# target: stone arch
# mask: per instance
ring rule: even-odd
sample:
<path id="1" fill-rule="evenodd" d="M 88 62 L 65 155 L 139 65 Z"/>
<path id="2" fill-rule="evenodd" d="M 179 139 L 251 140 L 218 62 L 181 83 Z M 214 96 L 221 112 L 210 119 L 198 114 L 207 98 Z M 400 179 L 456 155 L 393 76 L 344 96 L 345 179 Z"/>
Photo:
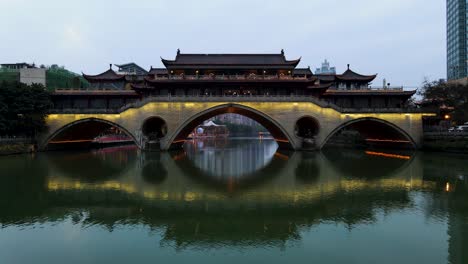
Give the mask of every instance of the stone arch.
<path id="1" fill-rule="evenodd" d="M 168 139 L 167 145 L 167 149 L 183 142 L 194 129 L 204 121 L 215 116 L 228 113 L 233 113 L 242 115 L 251 118 L 266 128 L 272 135 L 281 148 L 285 148 L 294 149 L 294 141 L 285 128 L 276 120 L 270 116 L 260 111 L 244 105 L 231 103 L 233 104 L 224 104 L 213 107 L 198 113 L 185 120 L 171 135 Z"/>
<path id="2" fill-rule="evenodd" d="M 122 131 L 133 140 L 136 145 L 140 148 L 139 142 L 136 138 L 134 134 L 133 134 L 128 130 L 124 127 L 114 122 L 107 120 L 99 118 L 83 118 L 85 119 L 80 119 L 66 124 L 57 129 L 50 134 L 43 142 L 41 146 L 38 147 L 41 149 L 46 149 L 50 142 L 54 139 L 61 139 L 61 136 L 65 140 L 72 139 L 74 135 L 66 135 L 66 132 L 81 125 L 94 123 L 99 125 L 95 130 L 87 130 L 84 136 L 88 141 L 93 136 L 97 136 L 100 134 L 96 132 L 100 129 L 99 128 L 103 129 L 107 127 L 116 127 Z"/>
<path id="3" fill-rule="evenodd" d="M 159 116 L 152 116 L 143 120 L 141 128 L 143 135 L 149 138 L 154 137 L 152 138 L 157 139 L 159 140 L 165 137 L 166 136 L 168 131 L 167 124 L 166 120 Z"/>
<path id="4" fill-rule="evenodd" d="M 310 115 L 304 115 L 297 119 L 295 123 L 295 135 L 301 138 L 314 137 L 318 135 L 320 131 L 320 123 L 317 118 Z M 310 135 L 306 134 L 310 133 Z"/>
<path id="5" fill-rule="evenodd" d="M 320 146 L 321 150 L 327 143 L 336 133 L 345 128 L 363 122 L 378 124 L 382 128 L 391 128 L 384 133 L 387 136 L 392 134 L 391 140 L 395 140 L 404 141 L 411 144 L 412 147 L 416 149 L 417 145 L 416 141 L 412 138 L 410 134 L 396 124 L 390 122 L 383 119 L 371 117 L 362 117 L 364 118 L 359 118 L 347 121 L 343 123 L 337 127 L 330 133 L 328 135 L 323 141 Z M 368 130 L 369 132 L 372 130 L 379 130 L 374 127 Z M 373 133 L 378 133 L 378 131 Z M 363 131 L 359 131 L 360 133 Z"/>

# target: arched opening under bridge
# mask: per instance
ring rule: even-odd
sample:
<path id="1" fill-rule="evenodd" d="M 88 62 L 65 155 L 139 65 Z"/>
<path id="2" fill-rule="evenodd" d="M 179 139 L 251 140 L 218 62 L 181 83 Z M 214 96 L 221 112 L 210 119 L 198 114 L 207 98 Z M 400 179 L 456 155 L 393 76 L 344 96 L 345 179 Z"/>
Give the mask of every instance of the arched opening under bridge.
<path id="1" fill-rule="evenodd" d="M 47 139 L 45 149 L 49 150 L 78 149 L 88 149 L 94 147 L 106 147 L 115 145 L 132 144 L 137 144 L 137 141 L 131 133 L 124 128 L 113 122 L 107 120 L 95 118 L 89 118 L 87 119 L 83 119 L 72 122 L 60 128 L 56 131 Z"/>
<path id="2" fill-rule="evenodd" d="M 319 128 L 320 129 L 318 120 L 313 117 L 309 116 L 304 116 L 297 120 L 295 127 L 295 133 L 297 137 L 311 139 L 315 137 L 319 132 Z"/>
<path id="3" fill-rule="evenodd" d="M 366 148 L 370 147 L 379 148 L 411 149 L 416 149 L 416 143 L 410 135 L 398 126 L 390 122 L 376 118 L 359 118 L 344 123 L 332 131 L 323 143 L 322 147 L 345 146 Z"/>
<path id="4" fill-rule="evenodd" d="M 294 149 L 290 136 L 284 128 L 275 120 L 269 116 L 257 110 L 246 106 L 234 104 L 225 104 L 227 105 L 222 105 L 208 109 L 193 116 L 184 122 L 175 132 L 169 140 L 170 148 L 173 149 L 180 148 L 184 144 L 191 133 L 200 125 L 205 121 L 217 116 L 225 114 L 235 114 L 247 117 L 253 120 L 265 128 L 271 136 L 278 144 L 280 148 L 289 149 Z"/>

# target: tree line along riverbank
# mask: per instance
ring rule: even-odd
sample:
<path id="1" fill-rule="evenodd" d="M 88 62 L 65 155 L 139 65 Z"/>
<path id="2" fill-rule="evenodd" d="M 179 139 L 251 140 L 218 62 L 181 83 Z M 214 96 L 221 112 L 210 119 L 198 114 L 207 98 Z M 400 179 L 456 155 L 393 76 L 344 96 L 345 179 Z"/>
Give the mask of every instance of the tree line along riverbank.
<path id="1" fill-rule="evenodd" d="M 466 153 L 468 153 L 468 132 L 448 133 L 450 132 L 428 132 L 430 133 L 425 133 L 422 146 L 422 150 L 426 151 L 441 152 Z"/>

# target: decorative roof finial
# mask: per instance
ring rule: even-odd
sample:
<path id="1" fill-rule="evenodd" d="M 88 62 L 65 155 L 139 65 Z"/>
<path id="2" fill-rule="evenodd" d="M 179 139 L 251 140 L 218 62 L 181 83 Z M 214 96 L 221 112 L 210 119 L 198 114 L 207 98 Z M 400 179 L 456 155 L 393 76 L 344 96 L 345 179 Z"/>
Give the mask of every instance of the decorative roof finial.
<path id="1" fill-rule="evenodd" d="M 109 64 L 109 67 L 111 71 L 112 69 L 112 64 Z"/>
<path id="2" fill-rule="evenodd" d="M 350 68 L 350 64 L 347 64 L 348 71 Z"/>
<path id="3" fill-rule="evenodd" d="M 284 49 L 281 49 L 281 54 L 284 55 Z"/>
<path id="4" fill-rule="evenodd" d="M 177 49 L 177 55 L 180 55 L 180 49 Z"/>

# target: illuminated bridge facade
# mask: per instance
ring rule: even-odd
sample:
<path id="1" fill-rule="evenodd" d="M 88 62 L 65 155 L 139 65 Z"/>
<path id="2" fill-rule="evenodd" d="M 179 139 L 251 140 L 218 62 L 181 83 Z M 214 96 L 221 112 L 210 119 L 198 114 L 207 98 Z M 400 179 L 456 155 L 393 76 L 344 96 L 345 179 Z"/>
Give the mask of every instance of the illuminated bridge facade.
<path id="1" fill-rule="evenodd" d="M 296 68 L 300 60 L 286 60 L 283 50 L 280 54 L 183 54 L 178 51 L 175 60 L 162 60 L 165 68 L 152 68 L 146 71 L 134 63 L 118 65 L 119 71 L 110 70 L 97 75 L 82 75 L 92 84 L 90 89 L 57 89 L 53 95 L 54 106 L 47 119 L 48 131 L 40 136 L 39 147 L 44 150 L 56 144 L 90 142 L 109 127 L 115 127 L 127 134 L 143 150 L 166 150 L 180 147 L 194 128 L 206 120 L 219 114 L 234 113 L 250 117 L 267 128 L 281 147 L 297 150 L 304 149 L 320 149 L 338 132 L 348 128 L 358 131 L 369 143 L 395 143 L 417 147 L 421 144 L 423 116 L 430 114 L 406 108 L 406 102 L 416 91 L 406 91 L 402 88 L 383 87 L 379 89 L 371 88 L 371 83 L 377 75 L 361 75 L 348 68 L 343 74 L 315 75 L 308 69 Z"/>
<path id="2" fill-rule="evenodd" d="M 159 149 L 166 150 L 179 147 L 195 127 L 208 118 L 225 113 L 236 113 L 247 116 L 257 121 L 268 129 L 281 147 L 297 150 L 314 148 L 319 149 L 323 147 L 332 136 L 343 128 L 352 127 L 365 135 L 368 140 L 378 142 L 392 141 L 419 146 L 421 142 L 423 116 L 428 115 L 424 113 L 398 112 L 388 109 L 384 109 L 379 112 L 370 112 L 365 110 L 355 111 L 341 111 L 335 107 L 302 97 L 268 98 L 253 97 L 249 98 L 196 98 L 192 97 L 168 98 L 160 98 L 154 97 L 131 105 L 119 112 L 110 113 L 96 111 L 92 112 L 83 111 L 72 113 L 55 113 L 48 116 L 47 121 L 49 128 L 48 133 L 42 135 L 40 147 L 46 150 L 48 143 L 54 143 L 80 141 L 90 141 L 101 133 L 107 126 L 114 126 L 119 128 L 130 136 L 141 149 Z"/>

